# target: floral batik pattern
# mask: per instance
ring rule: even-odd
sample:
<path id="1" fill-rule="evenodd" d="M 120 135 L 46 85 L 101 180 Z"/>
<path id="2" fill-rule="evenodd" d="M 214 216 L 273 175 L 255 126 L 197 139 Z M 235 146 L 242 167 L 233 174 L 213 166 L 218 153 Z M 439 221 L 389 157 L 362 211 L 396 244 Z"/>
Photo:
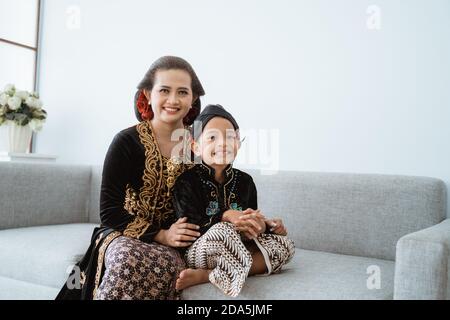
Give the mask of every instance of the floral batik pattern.
<path id="1" fill-rule="evenodd" d="M 185 268 L 185 264 L 181 256 L 177 250 L 157 243 L 145 243 L 137 239 L 121 236 L 111 242 L 106 251 L 105 258 L 105 272 L 101 284 L 98 289 L 94 298 L 100 300 L 167 300 L 180 299 L 179 292 L 176 291 L 175 286 L 179 273 Z"/>

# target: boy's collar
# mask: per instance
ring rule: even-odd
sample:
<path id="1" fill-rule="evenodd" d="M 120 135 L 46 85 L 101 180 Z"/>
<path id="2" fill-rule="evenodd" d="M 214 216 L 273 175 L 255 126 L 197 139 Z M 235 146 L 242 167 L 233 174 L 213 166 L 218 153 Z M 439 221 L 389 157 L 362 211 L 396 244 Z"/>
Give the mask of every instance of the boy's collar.
<path id="1" fill-rule="evenodd" d="M 202 163 L 197 166 L 199 167 L 201 172 L 206 175 L 212 180 L 215 181 L 215 169 L 208 165 L 202 160 Z M 225 181 L 228 181 L 229 179 L 232 175 L 233 168 L 232 163 L 226 166 L 224 170 L 225 177 Z"/>

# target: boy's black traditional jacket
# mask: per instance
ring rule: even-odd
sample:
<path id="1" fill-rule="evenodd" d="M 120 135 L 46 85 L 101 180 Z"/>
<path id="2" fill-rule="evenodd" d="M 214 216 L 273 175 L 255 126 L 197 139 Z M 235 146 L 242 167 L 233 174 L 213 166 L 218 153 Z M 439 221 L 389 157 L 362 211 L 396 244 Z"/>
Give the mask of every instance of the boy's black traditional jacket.
<path id="1" fill-rule="evenodd" d="M 220 185 L 215 179 L 215 170 L 204 163 L 197 165 L 181 174 L 177 179 L 173 189 L 173 200 L 174 208 L 178 218 L 183 217 L 187 217 L 189 222 L 200 226 L 200 233 L 203 234 L 214 224 L 221 221 L 223 213 L 229 209 L 240 210 L 244 210 L 248 208 L 257 209 L 257 191 L 255 185 L 251 176 L 246 173 L 234 168 L 230 165 L 224 170 L 225 178 L 224 182 Z"/>

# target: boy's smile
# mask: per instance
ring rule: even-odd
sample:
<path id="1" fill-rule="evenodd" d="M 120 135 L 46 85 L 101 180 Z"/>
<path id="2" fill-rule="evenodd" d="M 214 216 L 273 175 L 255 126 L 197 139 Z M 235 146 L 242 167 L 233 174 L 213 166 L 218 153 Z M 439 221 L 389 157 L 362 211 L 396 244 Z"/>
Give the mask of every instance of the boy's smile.
<path id="1" fill-rule="evenodd" d="M 193 147 L 194 153 L 202 158 L 203 162 L 215 169 L 217 171 L 221 173 L 226 166 L 234 161 L 239 147 L 239 142 L 238 135 L 231 122 L 224 118 L 217 116 L 208 121 L 199 139 L 193 143 Z"/>

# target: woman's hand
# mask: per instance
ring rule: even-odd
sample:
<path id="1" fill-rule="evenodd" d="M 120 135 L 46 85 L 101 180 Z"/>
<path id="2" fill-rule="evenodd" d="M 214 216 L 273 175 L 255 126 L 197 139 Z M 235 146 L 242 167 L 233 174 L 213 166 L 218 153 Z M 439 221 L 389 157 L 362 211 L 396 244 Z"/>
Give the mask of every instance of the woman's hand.
<path id="1" fill-rule="evenodd" d="M 287 230 L 283 223 L 282 219 L 278 218 L 275 218 L 271 219 L 267 219 L 265 220 L 270 229 L 269 229 L 272 233 L 285 236 L 287 235 Z"/>
<path id="2" fill-rule="evenodd" d="M 173 247 L 187 247 L 191 245 L 193 241 L 197 240 L 200 235 L 198 231 L 199 227 L 198 225 L 187 223 L 187 216 L 179 219 L 174 223 L 167 230 L 161 229 L 159 233 L 155 237 L 155 241 L 168 246 Z"/>

